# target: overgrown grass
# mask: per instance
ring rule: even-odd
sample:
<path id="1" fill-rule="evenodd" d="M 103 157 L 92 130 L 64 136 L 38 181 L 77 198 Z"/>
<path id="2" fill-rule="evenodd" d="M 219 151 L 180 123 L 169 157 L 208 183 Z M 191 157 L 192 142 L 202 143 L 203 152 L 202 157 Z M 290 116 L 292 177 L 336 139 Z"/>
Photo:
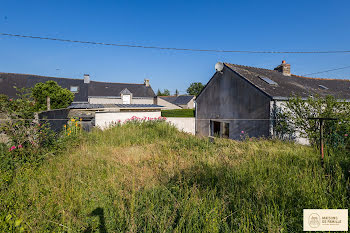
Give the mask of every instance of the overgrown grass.
<path id="1" fill-rule="evenodd" d="M 60 156 L 51 158 L 38 168 L 34 169 L 26 167 L 18 171 L 13 181 L 7 189 L 0 192 L 0 212 L 15 216 L 23 221 L 27 230 L 35 232 L 94 232 L 98 230 L 102 232 L 238 232 L 302 232 L 302 214 L 304 208 L 349 208 L 348 190 L 349 186 L 336 159 L 326 160 L 326 170 L 321 169 L 318 154 L 311 148 L 278 141 L 256 140 L 240 142 L 224 139 L 215 139 L 214 144 L 207 140 L 182 133 L 164 123 L 154 123 L 134 124 L 130 123 L 104 131 L 96 130 L 86 136 L 77 148 L 72 148 Z"/>
<path id="2" fill-rule="evenodd" d="M 161 113 L 162 117 L 195 117 L 195 110 L 193 109 L 174 109 L 172 110 L 162 110 Z"/>

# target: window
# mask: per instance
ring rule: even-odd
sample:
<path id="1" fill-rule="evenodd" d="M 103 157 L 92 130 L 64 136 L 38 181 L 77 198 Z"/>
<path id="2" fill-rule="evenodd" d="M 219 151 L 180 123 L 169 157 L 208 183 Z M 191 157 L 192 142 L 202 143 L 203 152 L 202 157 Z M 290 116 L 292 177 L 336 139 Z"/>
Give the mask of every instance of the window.
<path id="1" fill-rule="evenodd" d="M 260 76 L 258 77 L 267 83 L 271 85 L 273 85 L 277 86 L 278 84 L 272 80 L 268 78 L 263 76 Z"/>
<path id="2" fill-rule="evenodd" d="M 211 126 L 211 136 L 227 138 L 229 138 L 229 123 L 216 121 L 212 121 L 210 122 Z"/>
<path id="3" fill-rule="evenodd" d="M 131 95 L 122 95 L 122 100 L 123 104 L 130 104 L 131 102 Z"/>
<path id="4" fill-rule="evenodd" d="M 78 86 L 70 86 L 70 91 L 74 93 L 78 93 Z"/>

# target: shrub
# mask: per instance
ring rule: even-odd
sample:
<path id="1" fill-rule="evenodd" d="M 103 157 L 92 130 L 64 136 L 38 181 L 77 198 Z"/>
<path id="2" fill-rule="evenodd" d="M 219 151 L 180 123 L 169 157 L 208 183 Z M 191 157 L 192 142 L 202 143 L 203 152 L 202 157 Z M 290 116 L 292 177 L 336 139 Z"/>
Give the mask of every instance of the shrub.
<path id="1" fill-rule="evenodd" d="M 38 111 L 46 110 L 47 106 L 47 98 L 49 95 L 50 99 L 50 103 L 51 109 L 56 109 L 65 108 L 69 106 L 72 102 L 74 98 L 74 94 L 70 91 L 67 89 L 60 86 L 54 81 L 48 81 L 45 83 L 37 83 L 32 90 L 32 95 L 35 100 L 35 110 Z"/>
<path id="2" fill-rule="evenodd" d="M 195 117 L 195 110 L 193 109 L 174 109 L 172 110 L 162 110 L 161 113 L 162 117 Z"/>
<path id="3" fill-rule="evenodd" d="M 336 120 L 330 120 L 324 121 L 324 141 L 325 145 L 335 148 L 344 148 L 348 147 L 350 142 L 349 138 L 350 130 L 350 103 L 345 101 L 338 100 L 332 96 L 327 96 L 323 98 L 318 96 L 314 96 L 304 100 L 299 97 L 293 97 L 286 103 L 285 107 L 276 122 L 278 123 L 276 128 L 279 134 L 293 134 L 293 129 L 303 137 L 307 137 L 312 145 L 317 145 L 319 141 L 320 133 L 319 135 L 320 124 L 319 120 L 314 120 L 309 118 L 333 118 Z"/>

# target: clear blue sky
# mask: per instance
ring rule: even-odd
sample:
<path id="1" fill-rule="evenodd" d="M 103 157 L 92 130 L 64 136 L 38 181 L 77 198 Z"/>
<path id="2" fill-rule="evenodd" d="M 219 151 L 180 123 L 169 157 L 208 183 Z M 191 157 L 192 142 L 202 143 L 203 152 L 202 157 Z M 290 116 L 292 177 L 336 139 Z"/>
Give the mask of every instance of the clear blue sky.
<path id="1" fill-rule="evenodd" d="M 67 39 L 169 47 L 180 47 L 202 49 L 250 50 L 350 50 L 350 1 L 324 1 L 320 0 L 296 1 L 132 1 L 54 1 L 32 1 L 0 0 L 0 32 L 63 38 Z M 350 54 L 231 54 L 165 51 L 78 44 L 0 36 L 0 72 L 28 73 L 33 74 L 74 78 L 82 78 L 84 73 L 89 73 L 94 81 L 104 81 L 142 83 L 144 78 L 149 78 L 154 90 L 167 88 L 174 92 L 177 87 L 183 93 L 191 82 L 207 82 L 214 73 L 214 65 L 218 61 L 254 66 L 272 69 L 284 59 L 291 64 L 292 73 L 300 75 L 350 65 Z M 350 78 L 350 68 L 338 71 L 320 74 L 316 77 L 337 78 Z"/>

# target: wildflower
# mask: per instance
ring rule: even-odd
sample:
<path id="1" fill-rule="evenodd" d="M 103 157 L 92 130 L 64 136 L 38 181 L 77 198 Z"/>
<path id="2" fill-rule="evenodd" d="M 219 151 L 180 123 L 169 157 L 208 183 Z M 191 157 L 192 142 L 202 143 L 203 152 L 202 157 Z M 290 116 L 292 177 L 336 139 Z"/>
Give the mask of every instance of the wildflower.
<path id="1" fill-rule="evenodd" d="M 346 137 L 348 137 L 348 134 L 343 135 Z"/>
<path id="2" fill-rule="evenodd" d="M 18 148 L 22 148 L 24 147 L 20 144 L 19 146 L 18 144 Z"/>
<path id="3" fill-rule="evenodd" d="M 241 133 L 244 134 L 244 131 L 242 129 Z"/>
<path id="4" fill-rule="evenodd" d="M 82 118 L 80 118 L 80 121 L 82 121 Z"/>
<path id="5" fill-rule="evenodd" d="M 9 99 L 9 101 L 12 101 L 14 99 Z"/>
<path id="6" fill-rule="evenodd" d="M 64 125 L 64 129 L 65 128 L 68 126 Z"/>
<path id="7" fill-rule="evenodd" d="M 16 146 L 13 146 L 9 148 L 9 150 L 10 152 L 16 149 Z"/>

